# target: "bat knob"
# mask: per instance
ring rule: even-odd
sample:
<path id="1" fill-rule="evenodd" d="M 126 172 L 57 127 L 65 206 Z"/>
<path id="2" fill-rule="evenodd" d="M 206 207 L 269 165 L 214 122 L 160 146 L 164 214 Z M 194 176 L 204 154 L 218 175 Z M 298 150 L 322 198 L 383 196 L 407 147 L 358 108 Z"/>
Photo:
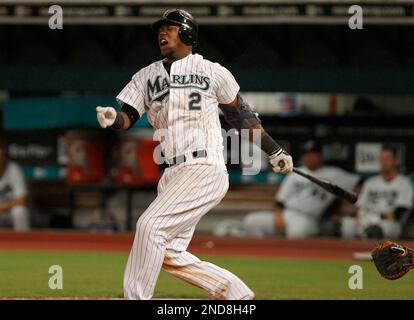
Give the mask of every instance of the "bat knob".
<path id="1" fill-rule="evenodd" d="M 278 163 L 278 165 L 281 169 L 285 167 L 285 162 L 282 160 L 281 159 Z"/>

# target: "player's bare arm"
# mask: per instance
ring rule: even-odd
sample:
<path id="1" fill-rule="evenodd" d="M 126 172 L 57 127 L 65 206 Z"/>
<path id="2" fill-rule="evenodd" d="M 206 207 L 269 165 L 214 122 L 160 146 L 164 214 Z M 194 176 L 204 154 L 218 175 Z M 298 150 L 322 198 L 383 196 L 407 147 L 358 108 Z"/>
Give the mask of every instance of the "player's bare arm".
<path id="1" fill-rule="evenodd" d="M 96 108 L 97 114 L 97 119 L 99 123 L 102 128 L 109 128 L 118 131 L 123 131 L 127 130 L 132 127 L 139 118 L 139 114 L 136 109 L 131 106 L 127 104 L 123 104 L 121 111 L 117 112 L 114 107 L 103 107 L 99 106 Z"/>
<path id="2" fill-rule="evenodd" d="M 230 104 L 220 104 L 219 107 L 223 111 L 226 122 L 238 130 L 245 129 L 249 129 L 249 140 L 258 145 L 263 151 L 267 153 L 269 157 L 269 161 L 273 168 L 274 173 L 275 172 L 287 173 L 293 171 L 293 161 L 291 156 L 277 144 L 274 140 L 263 128 L 257 114 L 253 112 L 248 104 L 243 100 L 238 93 L 236 97 Z M 261 134 L 256 134 L 258 130 Z"/>

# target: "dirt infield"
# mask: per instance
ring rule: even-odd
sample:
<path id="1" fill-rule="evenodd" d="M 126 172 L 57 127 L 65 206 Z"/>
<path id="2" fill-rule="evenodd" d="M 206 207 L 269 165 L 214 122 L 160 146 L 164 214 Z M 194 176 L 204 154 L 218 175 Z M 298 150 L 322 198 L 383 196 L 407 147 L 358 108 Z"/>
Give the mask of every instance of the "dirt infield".
<path id="1" fill-rule="evenodd" d="M 270 239 L 264 239 L 217 237 L 202 235 L 196 235 L 190 245 L 189 251 L 197 255 L 218 255 L 233 256 L 274 257 L 295 259 L 320 259 L 351 260 L 355 252 L 363 252 L 370 251 L 377 242 L 373 241 L 326 239 L 292 240 L 274 238 Z M 37 250 L 60 251 L 87 251 L 110 252 L 129 252 L 133 241 L 133 234 L 99 234 L 82 232 L 40 231 L 25 233 L 17 233 L 10 231 L 0 231 L 0 250 Z M 403 243 L 412 247 L 412 243 Z"/>

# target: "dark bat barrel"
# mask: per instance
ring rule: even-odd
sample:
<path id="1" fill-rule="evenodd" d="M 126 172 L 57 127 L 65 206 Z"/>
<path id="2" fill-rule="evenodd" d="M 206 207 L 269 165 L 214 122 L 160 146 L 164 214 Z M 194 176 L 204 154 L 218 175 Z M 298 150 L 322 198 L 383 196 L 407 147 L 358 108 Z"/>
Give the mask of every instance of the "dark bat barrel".
<path id="1" fill-rule="evenodd" d="M 293 172 L 294 172 L 308 179 L 321 187 L 328 192 L 353 204 L 357 202 L 358 199 L 356 194 L 353 192 L 348 191 L 336 185 L 324 180 L 317 178 L 302 171 L 296 168 L 293 168 Z"/>
<path id="2" fill-rule="evenodd" d="M 317 178 L 298 169 L 294 167 L 292 171 L 304 177 L 318 185 L 328 192 L 353 204 L 357 202 L 358 199 L 356 194 L 353 192 L 348 191 L 338 186 L 333 184 L 328 181 Z M 283 168 L 285 164 L 283 160 L 278 163 L 281 169 L 282 168 Z"/>

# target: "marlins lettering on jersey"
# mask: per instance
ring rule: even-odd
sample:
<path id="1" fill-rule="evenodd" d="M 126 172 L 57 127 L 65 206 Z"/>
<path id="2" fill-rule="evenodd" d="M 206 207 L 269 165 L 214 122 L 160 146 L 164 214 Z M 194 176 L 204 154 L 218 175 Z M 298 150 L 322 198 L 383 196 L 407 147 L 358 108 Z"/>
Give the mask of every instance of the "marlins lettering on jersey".
<path id="1" fill-rule="evenodd" d="M 164 67 L 162 59 L 142 69 L 134 75 L 131 81 L 120 93 L 116 98 L 121 104 L 126 103 L 136 108 L 140 115 L 147 113 L 149 122 L 156 129 L 168 129 L 169 133 L 160 141 L 163 153 L 168 159 L 197 150 L 203 149 L 207 150 L 207 158 L 193 160 L 198 163 L 207 163 L 224 165 L 222 133 L 218 113 L 218 103 L 230 103 L 236 96 L 239 90 L 239 86 L 230 72 L 219 64 L 210 62 L 197 54 L 191 54 L 186 57 L 173 63 L 169 75 Z"/>
<path id="2" fill-rule="evenodd" d="M 210 86 L 210 78 L 206 76 L 194 74 L 188 75 L 172 75 L 171 87 L 176 88 L 194 88 L 206 91 Z M 154 80 L 148 79 L 147 84 L 147 98 L 150 103 L 154 101 L 161 101 L 169 94 L 170 84 L 169 77 L 160 78 L 162 76 L 157 76 Z"/>

